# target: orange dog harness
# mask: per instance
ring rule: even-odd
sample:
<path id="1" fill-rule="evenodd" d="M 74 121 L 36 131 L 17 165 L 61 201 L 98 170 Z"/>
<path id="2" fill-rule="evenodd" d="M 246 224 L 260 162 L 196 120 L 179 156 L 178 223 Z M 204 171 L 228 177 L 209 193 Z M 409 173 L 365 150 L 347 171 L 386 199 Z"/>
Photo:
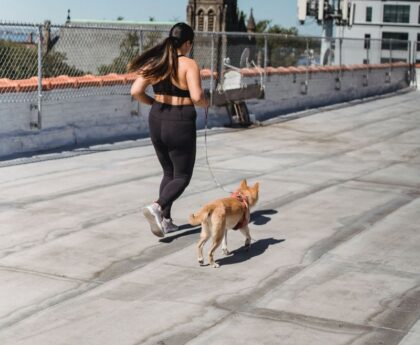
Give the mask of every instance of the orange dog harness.
<path id="1" fill-rule="evenodd" d="M 249 224 L 250 218 L 250 213 L 248 201 L 246 197 L 244 196 L 239 192 L 233 192 L 230 196 L 234 198 L 241 202 L 245 208 L 245 210 L 244 214 L 242 218 L 234 228 L 233 226 L 233 230 L 236 230 L 241 228 Z"/>

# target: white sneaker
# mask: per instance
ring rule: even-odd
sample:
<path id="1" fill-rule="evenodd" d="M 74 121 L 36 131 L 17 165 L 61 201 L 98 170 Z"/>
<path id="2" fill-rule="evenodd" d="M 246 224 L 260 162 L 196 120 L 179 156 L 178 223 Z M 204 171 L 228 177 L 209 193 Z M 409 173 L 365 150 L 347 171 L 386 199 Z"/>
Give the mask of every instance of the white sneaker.
<path id="1" fill-rule="evenodd" d="M 179 230 L 179 227 L 173 223 L 171 218 L 167 219 L 168 218 L 163 218 L 161 223 L 162 229 L 165 234 L 168 233 L 173 232 Z"/>
<path id="2" fill-rule="evenodd" d="M 151 230 L 153 234 L 159 237 L 164 237 L 164 232 L 162 228 L 162 210 L 159 204 L 155 203 L 144 208 L 143 209 L 143 213 L 145 217 L 149 223 Z"/>

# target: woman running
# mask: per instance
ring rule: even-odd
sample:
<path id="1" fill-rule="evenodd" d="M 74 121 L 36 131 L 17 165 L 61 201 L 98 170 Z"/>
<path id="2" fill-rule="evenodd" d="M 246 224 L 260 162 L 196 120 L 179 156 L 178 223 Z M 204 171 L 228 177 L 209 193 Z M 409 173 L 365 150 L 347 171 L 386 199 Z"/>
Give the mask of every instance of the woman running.
<path id="1" fill-rule="evenodd" d="M 163 170 L 163 176 L 160 186 L 158 200 L 143 209 L 143 213 L 150 224 L 151 230 L 157 237 L 163 237 L 167 233 L 178 230 L 177 226 L 173 224 L 171 216 L 171 208 L 173 203 L 184 191 L 191 179 L 195 162 L 196 148 L 196 113 L 194 105 L 207 107 L 208 103 L 201 86 L 200 71 L 196 62 L 192 59 L 187 57 L 193 47 L 194 35 L 193 29 L 185 23 L 177 23 L 171 29 L 169 35 L 164 41 L 135 58 L 128 66 L 130 72 L 138 72 L 139 78 L 132 84 L 131 95 L 138 101 L 152 106 L 149 116 L 149 123 L 150 137 Z M 153 86 L 155 98 L 151 97 L 144 92 L 149 84 Z"/>

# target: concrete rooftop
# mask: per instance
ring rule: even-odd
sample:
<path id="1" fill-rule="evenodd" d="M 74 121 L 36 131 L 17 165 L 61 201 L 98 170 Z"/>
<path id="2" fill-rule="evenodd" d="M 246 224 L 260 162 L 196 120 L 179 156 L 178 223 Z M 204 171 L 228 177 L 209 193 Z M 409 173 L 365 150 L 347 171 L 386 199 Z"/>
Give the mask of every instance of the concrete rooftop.
<path id="1" fill-rule="evenodd" d="M 101 146 L 71 152 L 0 163 L 0 345 L 125 345 L 230 344 L 335 345 L 384 344 L 419 345 L 420 341 L 420 98 L 417 91 L 337 109 L 322 110 L 318 113 L 247 130 L 225 131 L 208 136 L 210 161 L 217 177 L 231 190 L 244 178 L 261 183 L 260 202 L 254 210 L 250 227 L 254 241 L 249 253 L 241 249 L 244 242 L 241 233 L 230 231 L 228 244 L 233 254 L 224 258 L 220 249 L 215 253 L 221 268 L 199 267 L 196 261 L 195 246 L 199 236 L 199 228 L 190 228 L 186 223 L 187 215 L 209 201 L 226 195 L 212 181 L 204 157 L 204 137 L 198 138 L 198 157 L 193 181 L 173 210 L 175 221 L 183 226 L 181 231 L 160 241 L 152 235 L 141 213 L 141 207 L 155 199 L 160 179 L 160 168 L 148 140 Z"/>

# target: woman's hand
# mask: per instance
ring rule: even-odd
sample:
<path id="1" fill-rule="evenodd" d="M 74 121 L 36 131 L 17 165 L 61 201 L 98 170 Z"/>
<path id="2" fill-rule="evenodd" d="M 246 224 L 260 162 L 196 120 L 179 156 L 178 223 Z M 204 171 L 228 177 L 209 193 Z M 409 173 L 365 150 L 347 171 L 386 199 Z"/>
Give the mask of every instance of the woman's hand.
<path id="1" fill-rule="evenodd" d="M 148 81 L 140 75 L 134 82 L 131 88 L 130 92 L 132 97 L 141 103 L 152 105 L 155 99 L 151 97 L 145 93 L 145 91 L 150 82 Z"/>

